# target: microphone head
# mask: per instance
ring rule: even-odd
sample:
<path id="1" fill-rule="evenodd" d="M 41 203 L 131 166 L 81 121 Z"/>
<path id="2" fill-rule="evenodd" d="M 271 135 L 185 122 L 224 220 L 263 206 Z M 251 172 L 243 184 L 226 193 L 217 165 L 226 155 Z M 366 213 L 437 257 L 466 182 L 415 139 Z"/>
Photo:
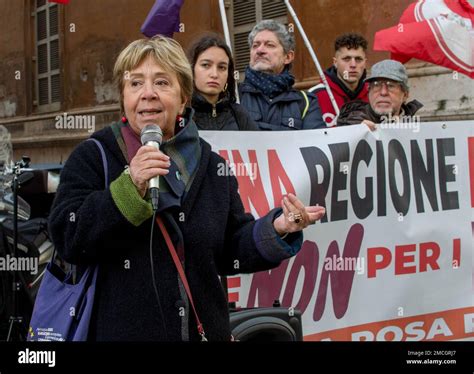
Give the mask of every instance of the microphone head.
<path id="1" fill-rule="evenodd" d="M 151 141 L 152 142 L 157 142 L 160 146 L 162 142 L 162 138 L 163 134 L 161 129 L 158 125 L 154 124 L 149 124 L 151 125 L 146 125 L 141 131 L 141 141 L 142 145 L 144 145 Z"/>

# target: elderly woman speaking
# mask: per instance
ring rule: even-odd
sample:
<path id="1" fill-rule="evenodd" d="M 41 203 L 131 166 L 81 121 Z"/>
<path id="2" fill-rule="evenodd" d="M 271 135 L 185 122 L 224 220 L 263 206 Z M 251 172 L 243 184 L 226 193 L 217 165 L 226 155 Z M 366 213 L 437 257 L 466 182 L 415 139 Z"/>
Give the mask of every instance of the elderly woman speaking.
<path id="1" fill-rule="evenodd" d="M 226 297 L 218 276 L 254 272 L 275 267 L 299 251 L 302 243 L 301 230 L 320 219 L 324 213 L 323 207 L 305 207 L 297 197 L 290 194 L 282 200 L 282 208 L 274 209 L 258 220 L 245 213 L 238 191 L 236 177 L 218 175 L 218 166 L 226 161 L 211 150 L 210 145 L 199 138 L 197 127 L 192 118 L 192 110 L 185 106 L 192 96 L 193 82 L 192 70 L 180 45 L 170 38 L 156 37 L 132 42 L 119 55 L 114 70 L 121 96 L 120 101 L 124 116 L 121 120 L 91 135 L 103 145 L 108 165 L 109 186 L 104 189 L 105 175 L 100 149 L 93 141 L 85 141 L 74 150 L 63 169 L 60 184 L 50 218 L 50 229 L 54 243 L 63 260 L 83 266 L 98 264 L 98 274 L 94 304 L 88 339 L 98 341 L 200 341 L 204 333 L 208 340 L 229 341 L 231 335 Z M 150 123 L 161 127 L 163 142 L 159 148 L 141 144 L 140 133 Z M 158 216 L 162 224 L 155 223 L 148 187 L 150 179 L 159 176 Z M 172 255 L 173 244 L 177 257 Z"/>

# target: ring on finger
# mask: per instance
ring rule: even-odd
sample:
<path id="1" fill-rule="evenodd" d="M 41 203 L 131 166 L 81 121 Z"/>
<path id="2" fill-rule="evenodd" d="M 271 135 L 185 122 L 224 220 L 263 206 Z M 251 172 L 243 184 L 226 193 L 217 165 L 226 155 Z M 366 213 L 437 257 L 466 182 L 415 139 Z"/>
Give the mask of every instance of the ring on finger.
<path id="1" fill-rule="evenodd" d="M 293 218 L 295 223 L 299 224 L 302 220 L 302 218 L 303 218 L 301 213 L 296 213 L 298 214 L 294 214 Z"/>

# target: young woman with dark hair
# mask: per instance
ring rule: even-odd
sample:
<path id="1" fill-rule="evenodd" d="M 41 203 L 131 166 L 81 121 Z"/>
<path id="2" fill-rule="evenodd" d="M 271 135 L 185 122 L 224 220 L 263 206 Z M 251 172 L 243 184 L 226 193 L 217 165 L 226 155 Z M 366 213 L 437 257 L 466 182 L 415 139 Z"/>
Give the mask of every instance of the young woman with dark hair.
<path id="1" fill-rule="evenodd" d="M 195 109 L 194 120 L 200 130 L 246 130 L 255 131 L 259 130 L 257 124 L 252 120 L 243 107 L 236 103 L 235 90 L 234 63 L 230 49 L 222 39 L 216 34 L 209 34 L 197 40 L 191 47 L 188 53 L 188 57 L 192 67 L 194 79 L 194 92 L 191 105 Z"/>

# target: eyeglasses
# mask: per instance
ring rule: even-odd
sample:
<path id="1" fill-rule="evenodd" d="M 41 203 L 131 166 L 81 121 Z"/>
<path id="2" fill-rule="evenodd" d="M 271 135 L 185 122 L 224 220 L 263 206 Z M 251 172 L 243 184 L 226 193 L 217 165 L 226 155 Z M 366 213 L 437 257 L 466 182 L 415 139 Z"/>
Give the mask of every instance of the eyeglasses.
<path id="1" fill-rule="evenodd" d="M 371 81 L 369 84 L 369 88 L 375 92 L 380 92 L 382 88 L 385 84 L 385 86 L 389 92 L 398 92 L 401 88 L 402 87 L 400 83 L 397 82 L 376 80 L 375 81 Z"/>

